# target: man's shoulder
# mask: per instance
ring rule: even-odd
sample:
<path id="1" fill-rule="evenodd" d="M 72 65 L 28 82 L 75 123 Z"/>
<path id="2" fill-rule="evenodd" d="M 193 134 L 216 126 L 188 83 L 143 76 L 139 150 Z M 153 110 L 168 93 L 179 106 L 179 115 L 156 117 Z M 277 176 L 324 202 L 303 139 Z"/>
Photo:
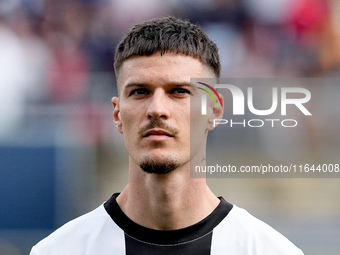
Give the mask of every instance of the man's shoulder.
<path id="1" fill-rule="evenodd" d="M 302 251 L 296 247 L 293 243 L 280 233 L 266 223 L 255 217 L 245 210 L 234 205 L 228 215 L 215 230 L 215 234 L 220 236 L 225 240 L 229 240 L 228 243 L 238 243 L 243 244 L 238 248 L 243 249 L 252 250 L 254 254 L 290 254 L 303 255 Z M 244 254 L 249 254 L 245 252 Z"/>
<path id="2" fill-rule="evenodd" d="M 114 238 L 117 234 L 119 235 L 121 231 L 119 227 L 113 222 L 105 210 L 103 205 L 102 205 L 92 211 L 70 221 L 65 224 L 56 230 L 33 247 L 31 254 L 33 255 L 46 254 L 62 254 L 65 250 L 66 254 L 83 254 L 79 251 L 84 247 L 87 246 L 91 243 L 98 243 L 98 240 L 105 240 L 108 238 Z M 96 242 L 92 241 L 96 240 Z"/>
<path id="3" fill-rule="evenodd" d="M 65 224 L 56 230 L 46 238 L 52 239 L 53 238 L 61 238 L 67 236 L 67 234 L 71 232 L 73 234 L 80 235 L 90 231 L 93 227 L 97 227 L 100 223 L 106 220 L 107 216 L 107 213 L 105 216 L 105 210 L 103 210 L 103 206 L 101 205 L 95 209 L 70 221 Z M 76 233 L 72 232 L 76 230 Z"/>

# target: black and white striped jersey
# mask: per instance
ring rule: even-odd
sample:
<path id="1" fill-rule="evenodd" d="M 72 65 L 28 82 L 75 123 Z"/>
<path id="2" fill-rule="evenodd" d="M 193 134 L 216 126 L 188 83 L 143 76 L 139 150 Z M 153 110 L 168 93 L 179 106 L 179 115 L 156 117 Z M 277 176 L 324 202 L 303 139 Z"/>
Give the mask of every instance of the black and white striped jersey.
<path id="1" fill-rule="evenodd" d="M 107 202 L 93 211 L 78 218 L 66 224 L 41 241 L 33 247 L 30 255 L 131 255 L 154 255 L 159 254 L 170 255 L 220 255 L 224 254 L 241 255 L 284 255 L 302 255 L 302 251 L 297 248 L 287 239 L 271 227 L 254 217 L 244 210 L 227 202 L 222 198 L 217 208 L 207 217 L 198 223 L 183 229 L 162 231 L 150 229 L 137 224 L 128 218 L 122 211 L 115 200 L 118 194 L 114 194 Z"/>

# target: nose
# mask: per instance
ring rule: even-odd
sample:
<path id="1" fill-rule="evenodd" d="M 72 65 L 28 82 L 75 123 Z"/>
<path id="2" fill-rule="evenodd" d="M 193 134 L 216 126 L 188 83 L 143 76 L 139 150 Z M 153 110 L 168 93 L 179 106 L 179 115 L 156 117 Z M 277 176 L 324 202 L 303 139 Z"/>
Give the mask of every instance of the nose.
<path id="1" fill-rule="evenodd" d="M 151 119 L 157 119 L 161 118 L 166 119 L 169 117 L 169 104 L 167 96 L 164 90 L 160 89 L 156 89 L 150 99 L 147 111 L 147 117 Z"/>

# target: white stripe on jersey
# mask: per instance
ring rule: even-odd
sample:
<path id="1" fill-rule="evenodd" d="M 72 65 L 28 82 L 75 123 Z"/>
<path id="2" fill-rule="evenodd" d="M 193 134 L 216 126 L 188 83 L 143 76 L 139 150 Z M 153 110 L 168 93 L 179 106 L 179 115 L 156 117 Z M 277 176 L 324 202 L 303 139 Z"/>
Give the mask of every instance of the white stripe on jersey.
<path id="1" fill-rule="evenodd" d="M 211 255 L 224 255 L 228 254 L 247 255 L 303 255 L 302 251 L 296 248 L 297 247 L 281 234 L 265 223 L 254 217 L 245 210 L 234 205 L 228 215 L 214 230 L 212 240 Z"/>
<path id="2" fill-rule="evenodd" d="M 67 223 L 63 226 L 41 241 L 37 245 L 33 247 L 30 255 L 91 255 L 106 254 L 125 255 L 125 246 L 124 231 L 118 227 L 116 223 L 112 220 L 105 210 L 103 204 L 100 207 Z"/>

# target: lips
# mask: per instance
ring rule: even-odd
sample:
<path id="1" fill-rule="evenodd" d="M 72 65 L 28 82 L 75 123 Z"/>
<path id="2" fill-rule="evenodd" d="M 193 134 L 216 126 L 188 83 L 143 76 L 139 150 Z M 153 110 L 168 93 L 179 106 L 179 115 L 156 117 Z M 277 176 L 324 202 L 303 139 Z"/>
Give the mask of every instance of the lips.
<path id="1" fill-rule="evenodd" d="M 173 135 L 169 132 L 165 130 L 161 129 L 153 129 L 146 131 L 143 135 L 143 137 L 152 137 L 150 136 L 157 137 L 157 136 L 160 137 L 164 136 L 169 137 L 173 137 Z"/>

